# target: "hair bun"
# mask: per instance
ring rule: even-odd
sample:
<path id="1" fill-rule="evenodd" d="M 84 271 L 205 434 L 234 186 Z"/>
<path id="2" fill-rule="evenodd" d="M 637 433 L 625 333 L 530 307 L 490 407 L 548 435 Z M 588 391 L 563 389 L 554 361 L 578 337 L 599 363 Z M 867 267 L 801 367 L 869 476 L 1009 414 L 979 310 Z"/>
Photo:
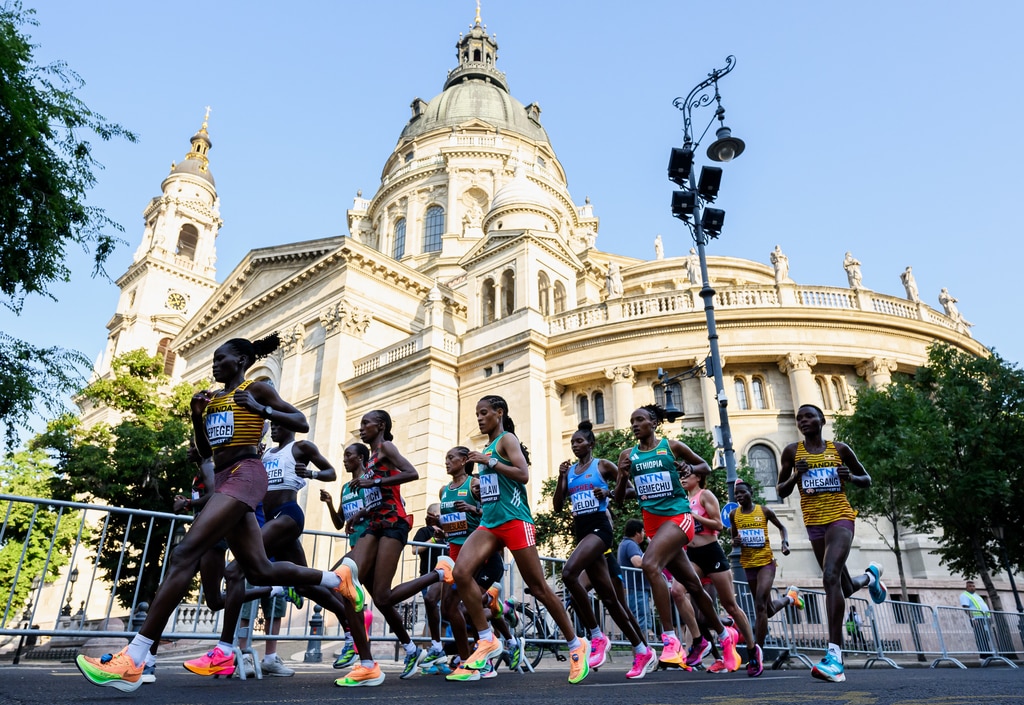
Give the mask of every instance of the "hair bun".
<path id="1" fill-rule="evenodd" d="M 592 431 L 593 427 L 592 423 L 589 419 L 579 422 L 578 426 L 578 430 L 583 431 Z"/>

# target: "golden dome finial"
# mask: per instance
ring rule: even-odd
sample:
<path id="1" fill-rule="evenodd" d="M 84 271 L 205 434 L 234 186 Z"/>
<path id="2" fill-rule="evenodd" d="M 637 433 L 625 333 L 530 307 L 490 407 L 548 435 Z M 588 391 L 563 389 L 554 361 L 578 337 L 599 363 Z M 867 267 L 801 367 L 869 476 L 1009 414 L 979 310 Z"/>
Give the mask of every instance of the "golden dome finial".
<path id="1" fill-rule="evenodd" d="M 475 26 L 481 26 L 480 0 L 476 0 L 476 5 Z"/>
<path id="2" fill-rule="evenodd" d="M 201 129 L 203 132 L 207 131 L 208 125 L 208 121 L 211 110 L 212 110 L 210 106 L 205 106 L 205 113 L 202 124 Z"/>

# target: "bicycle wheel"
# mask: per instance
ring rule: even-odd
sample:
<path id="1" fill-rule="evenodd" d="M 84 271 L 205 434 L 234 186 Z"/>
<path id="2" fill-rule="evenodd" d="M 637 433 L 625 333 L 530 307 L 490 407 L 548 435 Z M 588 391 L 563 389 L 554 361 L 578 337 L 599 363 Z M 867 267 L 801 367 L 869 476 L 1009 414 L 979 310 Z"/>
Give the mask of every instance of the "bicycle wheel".
<path id="1" fill-rule="evenodd" d="M 533 667 L 537 666 L 550 646 L 537 640 L 546 640 L 551 637 L 547 625 L 546 614 L 518 602 L 515 606 L 515 610 L 519 615 L 519 622 L 514 632 L 517 638 L 522 643 L 523 657 Z"/>

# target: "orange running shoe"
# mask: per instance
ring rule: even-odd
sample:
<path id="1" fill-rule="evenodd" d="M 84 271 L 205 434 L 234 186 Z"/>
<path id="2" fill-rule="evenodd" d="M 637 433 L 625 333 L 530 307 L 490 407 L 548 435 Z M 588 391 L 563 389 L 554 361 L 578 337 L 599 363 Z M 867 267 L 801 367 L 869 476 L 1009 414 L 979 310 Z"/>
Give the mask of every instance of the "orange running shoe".
<path id="1" fill-rule="evenodd" d="M 132 659 L 127 655 L 127 647 L 114 654 L 107 654 L 99 658 L 77 655 L 76 664 L 81 673 L 94 685 L 112 687 L 123 692 L 132 692 L 142 685 L 142 679 L 143 665 L 136 665 Z"/>
<path id="2" fill-rule="evenodd" d="M 234 653 L 224 653 L 218 645 L 201 657 L 183 662 L 184 667 L 191 672 L 203 676 L 230 676 L 235 672 Z"/>
<path id="3" fill-rule="evenodd" d="M 335 685 L 341 687 L 376 686 L 382 684 L 385 679 L 385 675 L 381 670 L 378 663 L 374 662 L 373 668 L 367 668 L 358 663 L 344 678 L 335 679 Z"/>
<path id="4" fill-rule="evenodd" d="M 342 560 L 342 565 L 337 568 L 334 572 L 339 578 L 341 582 L 335 590 L 349 601 L 357 612 L 362 611 L 365 604 L 365 592 L 358 580 L 358 567 L 355 562 L 346 557 Z"/>
<path id="5" fill-rule="evenodd" d="M 450 585 L 454 584 L 454 578 L 453 574 L 454 562 L 449 556 L 440 556 L 435 567 L 435 571 L 440 571 L 444 574 L 442 579 L 444 583 Z"/>
<path id="6" fill-rule="evenodd" d="M 588 640 L 584 638 L 579 638 L 580 646 L 570 650 L 569 654 L 570 670 L 568 679 L 570 683 L 575 684 L 579 683 L 585 679 L 590 673 L 589 660 L 589 652 L 590 648 Z"/>
<path id="7" fill-rule="evenodd" d="M 476 649 L 470 656 L 463 665 L 463 669 L 475 670 L 479 670 L 483 669 L 488 659 L 493 657 L 497 657 L 501 655 L 503 651 L 503 647 L 500 641 L 493 633 L 490 640 L 478 640 Z"/>
<path id="8" fill-rule="evenodd" d="M 491 612 L 491 617 L 496 618 L 501 617 L 503 613 L 503 606 L 504 602 L 501 598 L 502 588 L 500 583 L 496 582 L 485 592 L 489 598 L 488 606 Z"/>

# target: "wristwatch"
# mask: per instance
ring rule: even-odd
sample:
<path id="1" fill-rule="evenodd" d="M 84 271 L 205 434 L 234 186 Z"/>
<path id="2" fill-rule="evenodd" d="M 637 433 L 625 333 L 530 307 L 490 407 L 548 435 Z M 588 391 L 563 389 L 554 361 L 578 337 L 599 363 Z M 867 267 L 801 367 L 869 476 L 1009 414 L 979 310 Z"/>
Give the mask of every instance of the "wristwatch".
<path id="1" fill-rule="evenodd" d="M 497 458 L 493 457 L 492 457 L 488 460 L 487 464 L 490 469 L 493 469 L 498 463 L 498 462 Z"/>
<path id="2" fill-rule="evenodd" d="M 273 414 L 274 410 L 272 406 L 266 405 L 262 411 L 262 415 L 267 419 L 271 419 Z"/>
<path id="3" fill-rule="evenodd" d="M 376 487 L 377 486 L 381 485 L 382 478 L 378 477 L 374 478 L 373 483 Z"/>

